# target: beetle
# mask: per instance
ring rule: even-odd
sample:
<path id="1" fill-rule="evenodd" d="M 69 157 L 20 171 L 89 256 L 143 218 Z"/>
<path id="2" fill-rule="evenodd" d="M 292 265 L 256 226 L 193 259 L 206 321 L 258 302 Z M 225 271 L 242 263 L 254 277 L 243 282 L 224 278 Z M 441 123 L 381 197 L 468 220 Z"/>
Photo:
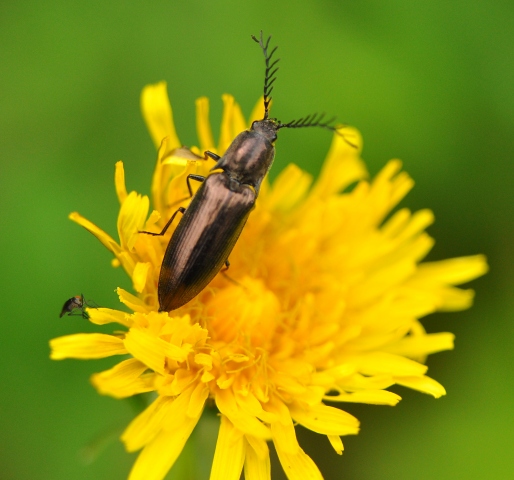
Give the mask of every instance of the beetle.
<path id="1" fill-rule="evenodd" d="M 85 300 L 84 296 L 81 294 L 80 296 L 76 296 L 72 297 L 65 302 L 63 306 L 60 314 L 60 318 L 64 316 L 66 313 L 70 316 L 82 316 L 85 320 L 89 319 L 89 315 L 85 311 L 85 307 L 97 308 L 97 306 Z M 80 310 L 80 313 L 72 313 L 76 310 Z"/>
<path id="2" fill-rule="evenodd" d="M 212 158 L 217 162 L 206 177 L 193 174 L 187 176 L 187 185 L 192 199 L 187 209 L 180 207 L 172 216 L 160 233 L 140 232 L 156 236 L 163 236 L 179 212 L 182 216 L 166 248 L 161 267 L 158 284 L 159 311 L 172 311 L 184 305 L 201 292 L 220 271 L 224 265 L 229 268 L 228 258 L 240 235 L 255 204 L 262 181 L 272 165 L 275 154 L 274 144 L 279 130 L 283 128 L 320 127 L 337 132 L 336 128 L 331 125 L 335 119 L 323 122 L 324 114 L 315 114 L 287 123 L 269 117 L 272 90 L 276 77 L 278 59 L 272 59 L 277 47 L 269 51 L 270 36 L 264 42 L 262 30 L 259 39 L 252 35 L 252 39 L 260 45 L 265 58 L 264 104 L 264 119 L 253 122 L 250 129 L 239 134 L 221 157 L 207 150 L 204 159 Z M 193 197 L 190 180 L 201 181 L 201 185 Z"/>

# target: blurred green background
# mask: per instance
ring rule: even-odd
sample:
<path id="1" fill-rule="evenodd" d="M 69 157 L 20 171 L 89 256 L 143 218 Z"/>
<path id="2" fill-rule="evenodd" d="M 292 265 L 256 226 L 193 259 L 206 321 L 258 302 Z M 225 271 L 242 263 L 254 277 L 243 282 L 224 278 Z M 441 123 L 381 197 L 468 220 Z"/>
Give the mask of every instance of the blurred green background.
<path id="1" fill-rule="evenodd" d="M 0 304 L 2 324 L 1 362 L 3 374 L 0 410 L 0 478 L 5 479 L 125 479 L 133 460 L 117 441 L 110 443 L 96 461 L 85 466 L 77 452 L 107 428 L 127 424 L 134 414 L 129 404 L 98 395 L 88 382 L 89 375 L 114 363 L 110 361 L 49 361 L 48 339 L 70 333 L 96 330 L 78 317 L 57 318 L 64 300 L 81 292 L 103 306 L 118 307 L 115 286 L 130 287 L 122 271 L 109 267 L 110 255 L 92 236 L 66 218 L 75 209 L 115 236 L 118 205 L 113 188 L 114 162 L 124 160 L 128 187 L 148 194 L 156 154 L 139 112 L 139 93 L 145 84 L 167 79 L 179 136 L 185 145 L 197 144 L 194 125 L 194 100 L 203 94 L 211 98 L 211 119 L 217 133 L 221 109 L 221 93 L 233 93 L 248 116 L 262 90 L 263 60 L 249 34 L 272 33 L 283 61 L 275 89 L 274 115 L 285 121 L 313 112 L 326 111 L 359 128 L 365 137 L 363 155 L 374 174 L 391 158 L 400 157 L 417 184 L 404 203 L 413 209 L 431 207 L 437 223 L 428 230 L 437 240 L 429 259 L 486 253 L 492 272 L 472 284 L 478 293 L 472 311 L 432 315 L 424 321 L 428 331 L 454 331 L 457 349 L 429 357 L 429 374 L 447 387 L 448 395 L 440 400 L 398 388 L 404 399 L 396 408 L 350 405 L 345 408 L 362 420 L 362 433 L 356 437 L 344 438 L 345 454 L 337 457 L 325 439 L 299 429 L 300 442 L 318 463 L 327 479 L 512 479 L 514 426 L 512 358 L 513 319 L 514 161 L 514 3 L 497 0 L 442 1 L 372 0 L 348 2 L 324 0 L 239 2 L 233 1 L 64 2 L 64 0 L 3 2 L 0 8 L 0 115 L 2 300 Z M 278 144 L 273 176 L 291 161 L 317 174 L 332 137 L 325 130 L 283 131 Z"/>

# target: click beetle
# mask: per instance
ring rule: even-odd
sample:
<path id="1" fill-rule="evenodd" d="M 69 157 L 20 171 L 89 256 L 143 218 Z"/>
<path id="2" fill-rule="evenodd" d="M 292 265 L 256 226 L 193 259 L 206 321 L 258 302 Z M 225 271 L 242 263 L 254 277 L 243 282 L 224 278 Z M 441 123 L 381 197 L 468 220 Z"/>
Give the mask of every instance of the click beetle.
<path id="1" fill-rule="evenodd" d="M 63 317 L 66 313 L 70 316 L 82 316 L 85 320 L 89 319 L 89 315 L 85 312 L 85 307 L 98 308 L 90 302 L 86 301 L 83 295 L 79 296 L 75 296 L 67 300 L 64 304 L 59 317 Z M 80 313 L 72 313 L 76 310 L 80 310 Z"/>
<path id="2" fill-rule="evenodd" d="M 253 122 L 250 129 L 239 134 L 221 157 L 210 151 L 205 151 L 205 159 L 212 158 L 217 162 L 206 177 L 193 174 L 187 176 L 187 183 L 192 199 L 187 209 L 181 207 L 172 216 L 160 233 L 140 232 L 155 235 L 164 235 L 178 213 L 183 215 L 172 236 L 164 254 L 158 282 L 159 311 L 172 311 L 184 305 L 201 292 L 220 271 L 223 265 L 229 266 L 228 258 L 244 227 L 256 201 L 262 181 L 273 163 L 278 130 L 284 128 L 321 127 L 336 131 L 331 124 L 334 119 L 323 122 L 324 114 L 315 114 L 287 123 L 269 117 L 271 95 L 276 77 L 278 59 L 271 60 L 278 47 L 268 50 L 271 36 L 264 42 L 262 30 L 259 39 L 252 35 L 252 39 L 259 44 L 263 52 L 265 61 L 264 100 L 264 119 Z M 190 180 L 203 182 L 193 197 Z"/>

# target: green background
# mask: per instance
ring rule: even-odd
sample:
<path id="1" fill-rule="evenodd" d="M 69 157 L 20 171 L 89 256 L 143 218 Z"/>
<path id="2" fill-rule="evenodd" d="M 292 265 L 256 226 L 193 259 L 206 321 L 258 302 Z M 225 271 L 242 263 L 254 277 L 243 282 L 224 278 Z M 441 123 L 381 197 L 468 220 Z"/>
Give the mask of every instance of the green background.
<path id="1" fill-rule="evenodd" d="M 78 317 L 57 318 L 64 300 L 81 292 L 103 306 L 118 306 L 114 287 L 130 285 L 121 270 L 109 267 L 110 254 L 90 235 L 66 218 L 75 209 L 114 236 L 118 206 L 113 187 L 114 162 L 124 159 L 128 188 L 148 193 L 156 153 L 139 113 L 139 93 L 145 84 L 167 79 L 179 136 L 185 145 L 197 144 L 194 126 L 194 100 L 203 94 L 211 98 L 211 119 L 217 133 L 221 109 L 221 93 L 233 93 L 248 116 L 262 90 L 263 60 L 250 35 L 264 29 L 280 47 L 281 67 L 275 89 L 274 114 L 285 122 L 311 112 L 326 111 L 359 128 L 365 137 L 363 155 L 374 174 L 392 157 L 401 158 L 417 184 L 404 203 L 413 209 L 432 207 L 437 221 L 429 230 L 437 242 L 429 259 L 486 253 L 492 272 L 472 284 L 478 293 L 472 311 L 432 315 L 424 322 L 430 332 L 451 331 L 457 335 L 456 350 L 429 357 L 429 374 L 446 386 L 449 395 L 439 400 L 398 387 L 403 400 L 396 408 L 348 404 L 347 409 L 362 421 L 361 435 L 344 439 L 345 455 L 337 457 L 326 439 L 298 429 L 301 445 L 319 463 L 326 479 L 510 479 L 514 465 L 512 450 L 514 426 L 512 356 L 513 321 L 514 153 L 514 3 L 497 0 L 441 1 L 373 0 L 342 2 L 334 0 L 274 1 L 220 1 L 72 2 L 50 0 L 2 3 L 0 10 L 0 195 L 2 275 L 1 299 L 0 477 L 7 479 L 125 479 L 134 458 L 117 441 L 109 443 L 96 461 L 85 466 L 77 452 L 106 429 L 127 424 L 134 414 L 129 404 L 98 395 L 87 381 L 90 374 L 110 366 L 113 361 L 49 361 L 48 339 L 69 333 L 98 330 Z M 291 161 L 317 174 L 330 142 L 330 134 L 321 129 L 281 132 L 272 177 Z M 195 462 L 208 462 L 209 447 Z"/>

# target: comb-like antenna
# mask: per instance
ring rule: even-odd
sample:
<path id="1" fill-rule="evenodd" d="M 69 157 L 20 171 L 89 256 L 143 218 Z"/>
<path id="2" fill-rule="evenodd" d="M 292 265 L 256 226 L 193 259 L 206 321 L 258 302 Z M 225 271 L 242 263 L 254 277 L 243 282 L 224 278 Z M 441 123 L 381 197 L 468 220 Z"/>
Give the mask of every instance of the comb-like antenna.
<path id="1" fill-rule="evenodd" d="M 334 117 L 329 120 L 322 122 L 323 118 L 326 117 L 324 113 L 319 114 L 315 113 L 287 123 L 279 123 L 276 129 L 285 128 L 292 128 L 315 127 L 319 127 L 326 128 L 330 130 L 335 131 L 336 129 L 331 124 L 335 121 L 336 117 Z"/>
<path id="2" fill-rule="evenodd" d="M 329 120 L 322 122 L 323 118 L 325 117 L 325 113 L 319 114 L 315 113 L 287 123 L 278 122 L 277 129 L 286 128 L 320 127 L 327 129 L 335 133 L 344 139 L 347 144 L 354 148 L 357 148 L 357 146 L 349 141 L 344 134 L 341 133 L 333 124 L 337 117 L 333 117 Z M 342 127 L 345 125 L 341 125 L 338 127 Z"/>
<path id="3" fill-rule="evenodd" d="M 254 41 L 259 44 L 264 54 L 266 67 L 265 71 L 264 92 L 264 107 L 265 111 L 264 120 L 268 119 L 269 115 L 269 106 L 272 99 L 271 94 L 276 77 L 275 75 L 279 68 L 274 66 L 281 60 L 277 59 L 272 62 L 272 57 L 278 47 L 277 46 L 272 49 L 270 53 L 268 53 L 268 48 L 271 38 L 271 34 L 264 44 L 263 33 L 261 29 L 260 34 L 260 39 L 258 40 L 255 36 L 251 36 Z"/>

